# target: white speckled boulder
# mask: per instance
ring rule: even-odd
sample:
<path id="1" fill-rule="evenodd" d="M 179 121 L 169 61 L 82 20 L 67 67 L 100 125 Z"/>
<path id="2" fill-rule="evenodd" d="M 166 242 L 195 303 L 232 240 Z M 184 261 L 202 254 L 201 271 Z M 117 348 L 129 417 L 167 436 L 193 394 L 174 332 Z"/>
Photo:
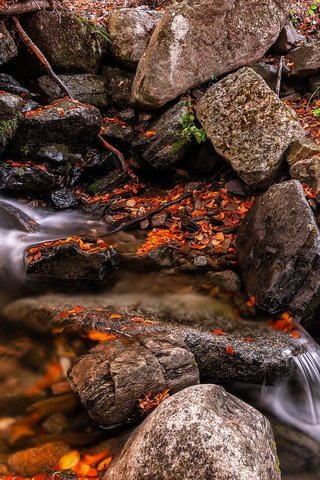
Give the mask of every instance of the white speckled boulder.
<path id="1" fill-rule="evenodd" d="M 159 406 L 130 437 L 119 457 L 107 472 L 103 480 L 239 480 L 277 480 L 281 478 L 272 431 L 269 422 L 261 413 L 237 398 L 227 393 L 222 387 L 214 385 L 198 385 L 187 388 L 171 397 Z"/>
<path id="2" fill-rule="evenodd" d="M 158 108 L 194 87 L 208 81 L 214 76 L 224 74 L 242 66 L 253 63 L 262 57 L 277 38 L 287 19 L 288 11 L 291 4 L 290 0 L 269 0 L 265 3 L 258 0 L 185 0 L 167 10 L 154 31 L 147 49 L 139 63 L 132 93 L 132 101 L 138 106 L 144 108 Z"/>
<path id="3" fill-rule="evenodd" d="M 304 136 L 304 132 L 297 119 L 295 112 L 282 102 L 259 75 L 250 68 L 242 68 L 210 87 L 207 92 L 198 103 L 196 110 L 197 117 L 204 128 L 209 139 L 217 152 L 228 161 L 239 176 L 249 185 L 253 187 L 264 187 L 269 185 L 273 182 L 283 165 L 285 154 L 288 148 L 295 139 Z"/>

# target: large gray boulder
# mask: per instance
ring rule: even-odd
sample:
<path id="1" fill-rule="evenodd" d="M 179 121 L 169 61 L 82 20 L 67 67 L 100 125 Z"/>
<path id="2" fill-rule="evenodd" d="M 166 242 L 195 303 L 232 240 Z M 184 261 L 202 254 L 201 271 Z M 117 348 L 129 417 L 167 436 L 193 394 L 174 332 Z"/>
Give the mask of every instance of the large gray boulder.
<path id="1" fill-rule="evenodd" d="M 10 60 L 14 57 L 15 57 L 18 52 L 16 45 L 13 38 L 7 29 L 5 23 L 2 21 L 0 21 L 0 65 L 2 65 Z"/>
<path id="2" fill-rule="evenodd" d="M 295 112 L 282 102 L 259 75 L 250 68 L 243 68 L 211 86 L 206 93 L 200 100 L 196 108 L 196 114 L 215 150 L 228 161 L 239 176 L 249 185 L 255 187 L 267 186 L 274 180 L 282 166 L 286 151 L 295 138 L 304 136 L 304 132 L 297 119 Z"/>
<path id="3" fill-rule="evenodd" d="M 89 74 L 80 74 L 76 75 L 59 75 L 59 77 L 69 90 L 73 98 L 81 102 L 88 103 L 99 108 L 107 106 L 106 91 L 105 84 L 103 78 L 97 75 Z M 46 75 L 37 79 L 37 85 L 45 102 L 50 103 L 65 96 L 65 91 L 64 93 L 53 79 Z"/>
<path id="4" fill-rule="evenodd" d="M 22 119 L 22 115 L 20 112 L 22 108 L 24 103 L 21 97 L 4 91 L 0 91 L 0 153 L 2 153 L 7 145 L 13 138 Z"/>
<path id="5" fill-rule="evenodd" d="M 152 32 L 162 16 L 162 14 L 145 6 L 141 6 L 136 8 L 124 8 L 113 11 L 109 17 L 108 30 L 111 40 L 109 49 L 114 59 L 124 66 L 134 70 L 148 45 Z"/>
<path id="6" fill-rule="evenodd" d="M 272 0 L 262 3 L 258 0 L 230 0 L 224 1 L 200 0 L 185 0 L 167 10 L 154 31 L 147 49 L 139 63 L 132 94 L 132 101 L 137 105 L 144 108 L 158 108 L 191 88 L 210 80 L 214 76 L 224 74 L 247 64 L 253 63 L 262 57 L 277 38 L 286 20 L 291 1 L 287 0 L 276 1 Z"/>
<path id="7" fill-rule="evenodd" d="M 255 297 L 257 305 L 271 313 L 283 310 L 289 310 L 304 322 L 308 326 L 313 318 L 319 306 L 320 300 L 320 234 L 312 211 L 305 197 L 300 183 L 296 179 L 282 183 L 273 185 L 266 193 L 256 199 L 255 203 L 249 211 L 238 231 L 237 242 L 238 260 L 244 282 L 248 292 Z"/>
<path id="8" fill-rule="evenodd" d="M 312 43 L 306 43 L 300 46 L 293 50 L 286 56 L 286 60 L 292 65 L 290 72 L 290 76 L 298 78 L 303 78 L 310 77 L 319 73 L 320 73 L 320 39 L 316 42 Z"/>
<path id="9" fill-rule="evenodd" d="M 36 154 L 41 148 L 50 145 L 65 145 L 69 147 L 71 151 L 80 151 L 90 143 L 96 136 L 100 130 L 102 120 L 99 110 L 93 106 L 74 101 L 65 99 L 58 100 L 46 106 L 25 114 L 25 118 L 15 137 L 13 146 L 16 152 L 24 156 L 28 156 Z"/>
<path id="10" fill-rule="evenodd" d="M 292 23 L 288 22 L 282 29 L 278 38 L 274 44 L 271 49 L 272 53 L 281 54 L 287 53 L 289 51 L 299 44 L 299 42 L 303 42 L 306 41 L 306 38 L 298 33 Z"/>
<path id="11" fill-rule="evenodd" d="M 214 385 L 198 385 L 187 388 L 164 401 L 129 438 L 118 458 L 108 471 L 104 478 L 110 480 L 208 480 L 279 480 L 281 477 L 272 430 L 268 420 L 259 412 L 239 399 L 227 393 L 222 387 Z"/>

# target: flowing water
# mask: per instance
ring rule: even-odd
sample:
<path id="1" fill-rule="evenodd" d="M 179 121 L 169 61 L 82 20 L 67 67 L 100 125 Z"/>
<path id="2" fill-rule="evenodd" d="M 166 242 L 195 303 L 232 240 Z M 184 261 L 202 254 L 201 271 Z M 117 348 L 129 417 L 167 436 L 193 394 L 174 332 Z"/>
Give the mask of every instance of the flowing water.
<path id="1" fill-rule="evenodd" d="M 253 404 L 282 422 L 295 428 L 320 443 L 320 349 L 318 345 L 304 330 L 301 326 L 297 326 L 301 334 L 301 339 L 308 347 L 308 352 L 293 359 L 296 365 L 296 373 L 294 377 L 283 380 L 276 385 L 259 387 L 250 385 L 237 387 L 236 392 L 245 393 L 245 397 L 251 399 Z M 0 271 L 5 273 L 6 280 L 0 299 L 2 306 L 11 299 L 21 294 L 21 289 L 26 283 L 24 260 L 24 252 L 27 247 L 42 242 L 79 234 L 94 235 L 102 235 L 106 233 L 108 227 L 104 222 L 92 221 L 86 217 L 74 212 L 64 212 L 60 213 L 50 212 L 40 209 L 32 209 L 13 201 L 6 199 L 0 199 L 21 210 L 40 226 L 38 231 L 28 233 L 0 228 Z M 283 479 L 314 480 L 320 477 L 317 471 L 310 476 L 306 473 L 294 476 L 284 476 Z"/>

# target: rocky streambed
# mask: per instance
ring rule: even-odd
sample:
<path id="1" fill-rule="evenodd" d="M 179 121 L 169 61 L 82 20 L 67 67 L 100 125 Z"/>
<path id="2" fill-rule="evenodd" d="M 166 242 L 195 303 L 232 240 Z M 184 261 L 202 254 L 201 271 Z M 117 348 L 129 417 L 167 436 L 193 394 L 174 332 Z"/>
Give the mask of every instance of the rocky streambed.
<path id="1" fill-rule="evenodd" d="M 178 479 L 261 480 L 318 478 L 320 433 L 319 330 L 320 249 L 319 214 L 320 148 L 318 126 L 320 45 L 313 28 L 290 24 L 291 2 L 247 2 L 240 0 L 221 5 L 203 0 L 187 0 L 158 8 L 144 6 L 106 10 L 95 23 L 56 2 L 0 1 L 0 273 L 2 281 L 0 351 L 5 361 L 1 367 L 0 474 L 3 478 L 68 479 Z"/>

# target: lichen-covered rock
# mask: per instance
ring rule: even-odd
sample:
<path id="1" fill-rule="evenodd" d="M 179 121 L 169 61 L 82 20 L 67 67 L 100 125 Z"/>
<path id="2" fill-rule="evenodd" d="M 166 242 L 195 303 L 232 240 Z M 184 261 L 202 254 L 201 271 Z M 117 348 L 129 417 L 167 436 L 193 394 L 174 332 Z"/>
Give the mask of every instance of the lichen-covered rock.
<path id="1" fill-rule="evenodd" d="M 106 83 L 107 91 L 107 95 L 109 100 L 120 104 L 128 104 L 130 101 L 132 86 L 134 78 L 134 73 L 130 72 L 114 67 L 103 67 L 103 77 Z"/>
<path id="2" fill-rule="evenodd" d="M 85 147 L 89 145 L 99 132 L 102 120 L 99 110 L 93 106 L 74 101 L 63 99 L 25 114 L 24 120 L 15 137 L 13 147 L 15 151 L 24 156 L 32 155 L 37 153 L 41 147 L 58 144 L 66 145 L 72 151 L 80 151 Z"/>
<path id="3" fill-rule="evenodd" d="M 9 61 L 17 55 L 18 51 L 15 43 L 13 38 L 9 32 L 6 27 L 5 22 L 1 21 L 0 22 L 0 65 L 2 65 Z"/>
<path id="4" fill-rule="evenodd" d="M 15 134 L 22 119 L 21 110 L 24 102 L 19 96 L 9 93 L 0 90 L 0 153 L 2 153 L 7 145 L 13 138 Z"/>
<path id="5" fill-rule="evenodd" d="M 304 136 L 304 132 L 297 119 L 295 112 L 284 104 L 266 84 L 262 78 L 250 68 L 243 68 L 227 77 L 210 87 L 206 93 L 200 100 L 196 108 L 196 114 L 215 150 L 228 161 L 239 176 L 248 184 L 254 187 L 267 186 L 274 180 L 282 167 L 285 153 L 290 145 L 296 138 Z"/>
<path id="6" fill-rule="evenodd" d="M 118 458 L 108 471 L 104 478 L 110 480 L 189 480 L 193 479 L 202 480 L 212 479 L 227 480 L 280 480 L 281 477 L 272 430 L 268 420 L 259 412 L 239 399 L 226 392 L 222 387 L 214 385 L 198 385 L 187 388 L 164 401 L 134 432 L 128 440 Z"/>
<path id="7" fill-rule="evenodd" d="M 69 90 L 72 96 L 76 100 L 93 105 L 97 107 L 104 107 L 107 105 L 106 94 L 106 88 L 103 80 L 101 76 L 90 74 L 79 74 L 77 75 L 59 75 L 59 77 Z M 50 103 L 65 96 L 65 94 L 51 77 L 47 76 L 39 77 L 36 82 L 45 102 Z"/>
<path id="8" fill-rule="evenodd" d="M 23 16 L 21 22 L 27 33 L 47 58 L 55 73 L 62 74 L 92 73 L 96 73 L 99 67 L 104 41 L 104 36 L 97 31 L 98 27 L 85 19 L 67 12 L 54 10 L 55 11 L 43 11 Z M 24 78 L 35 78 L 46 73 L 34 55 L 28 52 L 26 48 L 22 48 L 15 60 L 15 66 L 20 76 Z"/>
<path id="9" fill-rule="evenodd" d="M 286 154 L 286 160 L 290 166 L 294 165 L 295 163 L 299 161 L 308 159 L 313 156 L 320 155 L 320 145 L 314 141 L 306 137 L 302 137 L 295 140 L 291 145 L 289 149 Z"/>
<path id="10" fill-rule="evenodd" d="M 296 179 L 282 183 L 273 185 L 266 193 L 257 198 L 238 230 L 237 241 L 238 260 L 244 282 L 248 292 L 255 297 L 257 305 L 272 313 L 283 310 L 289 310 L 306 324 L 310 324 L 319 307 L 320 297 L 320 234 L 312 211 L 305 197 L 300 183 Z"/>
<path id="11" fill-rule="evenodd" d="M 292 65 L 290 72 L 290 76 L 298 78 L 304 78 L 312 76 L 320 73 L 320 39 L 316 42 L 312 43 L 306 43 L 298 47 L 292 51 L 285 57 L 287 61 Z"/>
<path id="12" fill-rule="evenodd" d="M 283 28 L 280 33 L 279 36 L 274 44 L 271 48 L 272 53 L 281 54 L 286 53 L 295 47 L 300 42 L 306 41 L 306 38 L 298 33 L 292 23 L 288 22 Z"/>
<path id="13" fill-rule="evenodd" d="M 168 9 L 154 31 L 147 49 L 139 63 L 132 93 L 132 101 L 138 106 L 144 108 L 158 108 L 191 88 L 210 80 L 214 76 L 221 75 L 256 61 L 261 58 L 276 39 L 286 21 L 290 0 L 261 2 L 257 0 L 230 0 L 223 2 L 214 2 L 210 0 L 186 0 Z"/>
<path id="14" fill-rule="evenodd" d="M 111 38 L 110 51 L 114 59 L 121 64 L 132 69 L 135 69 L 140 59 L 147 48 L 152 32 L 162 16 L 162 13 L 150 9 L 146 6 L 141 6 L 136 8 L 124 8 L 113 11 L 110 16 L 108 26 L 108 31 Z"/>
<path id="15" fill-rule="evenodd" d="M 313 157 L 298 161 L 293 164 L 290 169 L 290 174 L 291 178 L 299 180 L 302 183 L 306 184 L 312 188 L 318 189 L 320 186 L 320 156 L 313 156 Z"/>
<path id="16" fill-rule="evenodd" d="M 278 72 L 278 68 L 274 65 L 266 63 L 260 62 L 255 64 L 251 67 L 251 68 L 264 79 L 268 86 L 274 91 L 276 90 L 277 76 Z"/>
<path id="17" fill-rule="evenodd" d="M 182 116 L 188 114 L 188 103 L 185 98 L 179 101 L 179 102 L 162 114 L 160 118 L 150 125 L 148 131 L 139 135 L 133 142 L 133 148 L 135 157 L 141 165 L 148 166 L 157 170 L 168 170 L 174 167 L 178 162 L 182 160 L 192 145 L 191 141 L 182 136 Z"/>

